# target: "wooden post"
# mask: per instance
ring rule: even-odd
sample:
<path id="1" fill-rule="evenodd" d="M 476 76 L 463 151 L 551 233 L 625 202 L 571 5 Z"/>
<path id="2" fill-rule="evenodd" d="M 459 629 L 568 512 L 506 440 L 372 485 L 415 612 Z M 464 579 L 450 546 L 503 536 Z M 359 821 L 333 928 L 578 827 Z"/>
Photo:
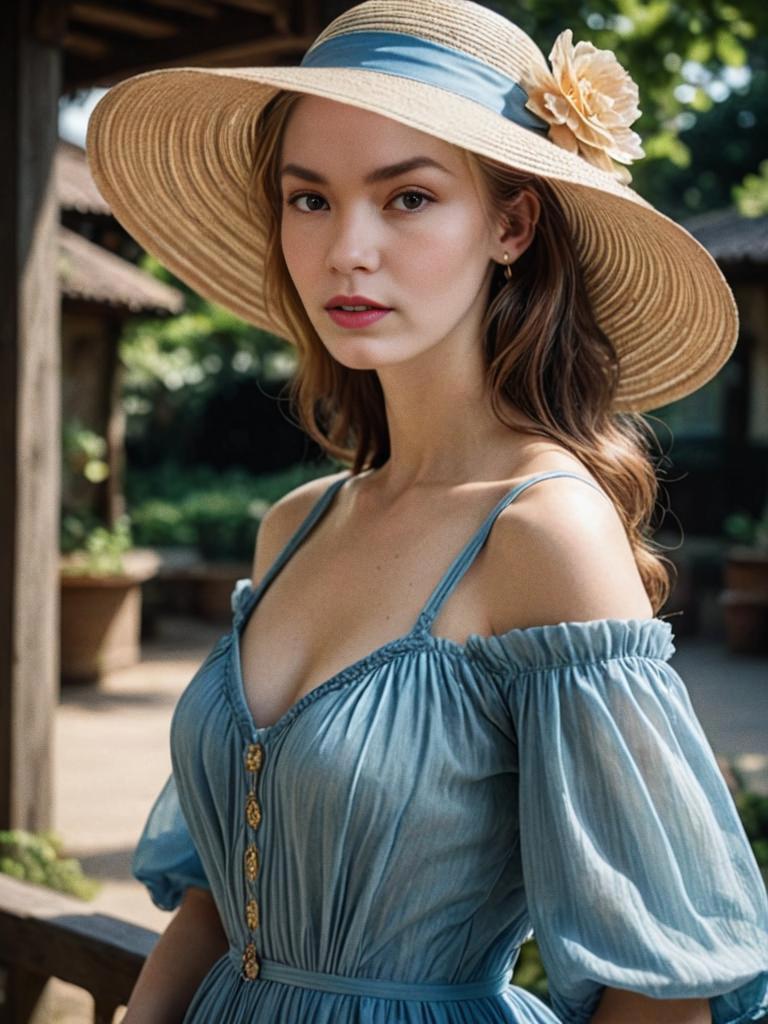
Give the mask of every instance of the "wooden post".
<path id="1" fill-rule="evenodd" d="M 39 5 L 32 0 L 17 0 L 4 11 L 0 47 L 0 130 L 3 141 L 0 183 L 0 827 L 45 828 L 51 825 L 51 748 L 53 715 L 58 693 L 59 634 L 58 625 L 58 533 L 60 481 L 60 378 L 59 295 L 56 267 L 58 210 L 52 177 L 62 60 L 56 44 L 39 42 L 32 21 Z"/>

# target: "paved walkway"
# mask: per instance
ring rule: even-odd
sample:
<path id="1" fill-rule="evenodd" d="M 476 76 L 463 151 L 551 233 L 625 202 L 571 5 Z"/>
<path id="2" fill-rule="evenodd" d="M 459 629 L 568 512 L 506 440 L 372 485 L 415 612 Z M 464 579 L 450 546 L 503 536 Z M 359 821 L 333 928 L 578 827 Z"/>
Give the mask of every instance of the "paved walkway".
<path id="1" fill-rule="evenodd" d="M 55 753 L 56 779 L 54 825 L 66 844 L 67 853 L 80 859 L 86 872 L 103 880 L 103 890 L 90 907 L 159 930 L 167 925 L 171 915 L 154 907 L 143 887 L 130 876 L 130 857 L 150 806 L 170 770 L 168 738 L 170 719 L 176 700 L 221 633 L 230 627 L 210 625 L 186 618 L 168 616 L 160 619 L 159 636 L 143 645 L 141 664 L 112 674 L 98 687 L 65 687 L 56 719 Z M 768 794 L 768 659 L 729 655 L 721 643 L 681 637 L 671 662 L 685 681 L 697 713 L 715 751 L 731 760 L 750 786 Z M 90 1020 L 90 1000 L 79 991 L 55 982 L 56 1024 L 80 1024 Z"/>

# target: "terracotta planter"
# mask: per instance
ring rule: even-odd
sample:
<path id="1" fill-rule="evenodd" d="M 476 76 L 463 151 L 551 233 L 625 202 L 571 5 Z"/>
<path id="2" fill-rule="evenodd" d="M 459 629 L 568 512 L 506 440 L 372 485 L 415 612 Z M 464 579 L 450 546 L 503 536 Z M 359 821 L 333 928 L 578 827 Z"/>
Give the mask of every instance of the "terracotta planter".
<path id="1" fill-rule="evenodd" d="M 126 573 L 122 575 L 75 575 L 60 573 L 60 670 L 62 683 L 98 683 L 107 672 L 137 664 L 140 658 L 141 604 L 141 584 L 156 574 L 158 561 L 151 551 L 132 551 L 124 556 Z"/>
<path id="2" fill-rule="evenodd" d="M 737 546 L 729 551 L 725 567 L 725 589 L 720 598 L 723 611 L 728 649 L 735 653 L 768 654 L 768 551 Z"/>

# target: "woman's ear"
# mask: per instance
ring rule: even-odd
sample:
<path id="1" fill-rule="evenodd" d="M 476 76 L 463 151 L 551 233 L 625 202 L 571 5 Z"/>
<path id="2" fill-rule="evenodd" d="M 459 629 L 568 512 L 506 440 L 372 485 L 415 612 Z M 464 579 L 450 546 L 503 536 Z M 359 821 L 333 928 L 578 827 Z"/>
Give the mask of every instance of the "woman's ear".
<path id="1" fill-rule="evenodd" d="M 506 214 L 500 223 L 497 239 L 499 247 L 498 261 L 502 263 L 504 250 L 510 254 L 510 262 L 513 262 L 521 256 L 533 241 L 541 209 L 540 199 L 532 190 L 521 188 L 514 198 L 506 203 Z"/>

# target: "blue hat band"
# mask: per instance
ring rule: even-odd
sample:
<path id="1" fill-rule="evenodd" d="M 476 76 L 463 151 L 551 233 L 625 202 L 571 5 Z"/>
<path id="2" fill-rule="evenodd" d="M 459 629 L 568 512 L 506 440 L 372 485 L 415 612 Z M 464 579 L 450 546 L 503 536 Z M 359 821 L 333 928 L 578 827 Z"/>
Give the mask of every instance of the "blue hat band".
<path id="1" fill-rule="evenodd" d="M 544 134 L 548 133 L 549 125 L 525 107 L 528 97 L 526 91 L 508 76 L 464 52 L 411 35 L 393 32 L 354 32 L 336 36 L 319 44 L 305 54 L 301 62 L 301 67 L 329 67 L 366 69 L 422 82 L 468 98 L 525 128 Z"/>

